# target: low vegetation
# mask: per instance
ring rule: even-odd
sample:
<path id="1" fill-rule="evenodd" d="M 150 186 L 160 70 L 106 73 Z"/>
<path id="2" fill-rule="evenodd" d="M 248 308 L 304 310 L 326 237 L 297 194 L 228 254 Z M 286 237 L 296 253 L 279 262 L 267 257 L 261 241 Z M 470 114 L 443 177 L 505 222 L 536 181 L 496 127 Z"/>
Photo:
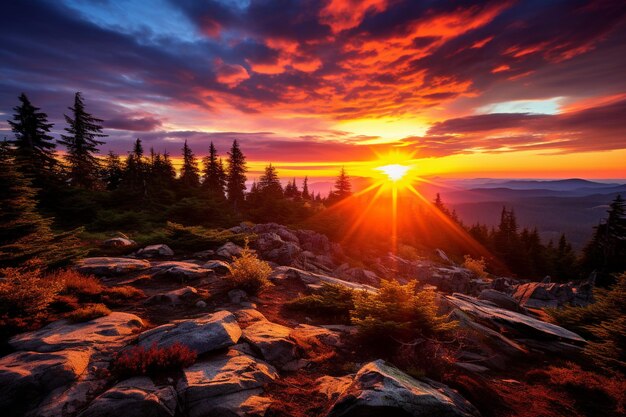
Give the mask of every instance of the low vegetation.
<path id="1" fill-rule="evenodd" d="M 204 249 L 216 248 L 224 244 L 229 241 L 240 245 L 244 243 L 246 238 L 245 234 L 236 234 L 226 230 L 209 229 L 201 226 L 184 226 L 178 223 L 168 222 L 166 230 L 166 237 L 164 241 L 157 243 L 165 243 L 169 246 L 174 249 L 193 251 L 198 251 L 199 248 Z"/>
<path id="2" fill-rule="evenodd" d="M 103 304 L 91 304 L 79 308 L 71 312 L 67 316 L 68 320 L 74 323 L 80 323 L 89 321 L 97 318 L 106 316 L 111 314 L 111 310 Z"/>
<path id="3" fill-rule="evenodd" d="M 342 322 L 349 322 L 350 318 L 350 311 L 354 309 L 354 291 L 342 285 L 334 284 L 323 284 L 321 288 L 308 295 L 300 297 L 291 301 L 286 304 L 287 308 L 325 317 L 338 319 Z"/>
<path id="4" fill-rule="evenodd" d="M 154 345 L 147 349 L 141 346 L 137 346 L 122 352 L 115 357 L 111 370 L 114 375 L 120 379 L 143 375 L 153 376 L 160 376 L 180 370 L 193 364 L 196 360 L 197 356 L 196 352 L 181 344 L 177 343 L 172 346 L 161 348 Z"/>
<path id="5" fill-rule="evenodd" d="M 42 276 L 42 272 L 37 269 L 5 268 L 0 270 L 0 275 L 2 278 L 0 281 L 0 320 L 3 324 L 13 319 L 24 319 L 27 321 L 33 320 L 42 314 L 46 314 L 46 310 L 63 287 L 61 283 L 53 280 L 50 280 Z"/>
<path id="6" fill-rule="evenodd" d="M 473 258 L 469 255 L 464 255 L 464 261 L 462 265 L 465 268 L 471 271 L 479 278 L 486 278 L 487 276 L 486 267 L 486 263 L 485 259 L 481 256 L 478 260 Z"/>
<path id="7" fill-rule="evenodd" d="M 375 340 L 379 341 L 384 338 L 399 342 L 414 342 L 423 338 L 437 337 L 456 328 L 456 323 L 437 313 L 437 306 L 435 302 L 435 292 L 431 290 L 416 291 L 417 282 L 413 282 L 403 285 L 395 281 L 382 280 L 380 290 L 375 294 L 364 292 L 356 292 L 354 299 L 355 307 L 351 314 L 351 320 L 357 327 L 359 336 L 365 340 Z"/>
<path id="8" fill-rule="evenodd" d="M 583 307 L 567 307 L 559 309 L 547 309 L 548 313 L 556 323 L 578 333 L 590 340 L 585 350 L 587 354 L 596 364 L 609 368 L 620 369 L 626 372 L 626 274 L 622 274 L 618 279 L 616 284 L 608 290 L 602 289 L 596 289 L 595 294 L 596 302 Z"/>
<path id="9" fill-rule="evenodd" d="M 232 273 L 229 277 L 230 283 L 233 288 L 241 289 L 251 294 L 257 294 L 271 285 L 269 278 L 272 272 L 271 266 L 266 262 L 258 258 L 256 254 L 248 247 L 247 240 L 240 256 L 231 263 Z"/>

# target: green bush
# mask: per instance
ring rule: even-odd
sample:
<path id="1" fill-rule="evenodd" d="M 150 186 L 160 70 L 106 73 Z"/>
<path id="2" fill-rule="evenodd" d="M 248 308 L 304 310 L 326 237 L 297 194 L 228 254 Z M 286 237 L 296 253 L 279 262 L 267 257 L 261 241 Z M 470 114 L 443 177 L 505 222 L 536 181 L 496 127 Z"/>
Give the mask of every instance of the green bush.
<path id="1" fill-rule="evenodd" d="M 341 318 L 348 322 L 350 315 L 350 311 L 354 309 L 354 291 L 342 285 L 336 284 L 323 284 L 323 286 L 310 295 L 300 297 L 287 303 L 287 308 L 317 315 Z"/>
<path id="2" fill-rule="evenodd" d="M 545 309 L 557 324 L 576 332 L 590 340 L 585 351 L 595 363 L 601 366 L 626 370 L 626 274 L 622 274 L 615 285 L 609 289 L 596 289 L 594 294 L 596 299 L 595 303 L 582 307 L 569 306 L 559 309 Z"/>
<path id="3" fill-rule="evenodd" d="M 380 290 L 375 294 L 364 292 L 355 293 L 354 301 L 355 307 L 351 315 L 352 322 L 357 326 L 358 334 L 364 340 L 369 340 L 379 342 L 382 337 L 399 342 L 410 342 L 425 337 L 437 337 L 456 328 L 456 322 L 449 321 L 447 316 L 438 315 L 435 300 L 435 292 L 431 290 L 416 291 L 416 281 L 402 286 L 397 281 L 390 281 L 382 280 Z"/>
<path id="4" fill-rule="evenodd" d="M 251 294 L 257 294 L 272 284 L 269 281 L 269 277 L 272 273 L 272 269 L 268 263 L 259 259 L 253 251 L 249 249 L 246 241 L 245 246 L 240 255 L 231 265 L 232 269 L 232 273 L 229 277 L 230 283 L 233 288 L 241 289 Z"/>

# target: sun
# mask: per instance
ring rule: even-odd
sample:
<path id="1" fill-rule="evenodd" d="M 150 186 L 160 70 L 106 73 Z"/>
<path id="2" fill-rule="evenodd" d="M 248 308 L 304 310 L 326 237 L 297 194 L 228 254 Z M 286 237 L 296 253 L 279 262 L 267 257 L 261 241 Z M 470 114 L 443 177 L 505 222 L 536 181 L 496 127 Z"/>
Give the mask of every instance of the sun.
<path id="1" fill-rule="evenodd" d="M 406 165 L 396 164 L 391 164 L 389 165 L 381 166 L 376 169 L 386 174 L 390 181 L 395 182 L 402 180 L 406 175 L 409 171 L 411 167 Z"/>

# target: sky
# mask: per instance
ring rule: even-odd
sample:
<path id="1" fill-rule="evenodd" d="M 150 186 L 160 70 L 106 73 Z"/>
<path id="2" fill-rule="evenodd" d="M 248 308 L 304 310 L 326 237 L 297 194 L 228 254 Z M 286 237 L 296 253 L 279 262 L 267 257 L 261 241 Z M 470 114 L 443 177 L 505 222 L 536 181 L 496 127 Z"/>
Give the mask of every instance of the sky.
<path id="1" fill-rule="evenodd" d="M 82 91 L 88 111 L 104 120 L 106 143 L 100 149 L 125 155 L 136 138 L 142 139 L 145 147 L 178 155 L 185 139 L 198 156 L 206 155 L 211 140 L 223 156 L 237 138 L 251 165 L 251 176 L 271 161 L 283 176 L 330 177 L 343 165 L 351 175 L 368 176 L 381 162 L 410 162 L 423 176 L 557 178 L 626 178 L 626 2 L 617 0 L 456 1 L 372 0 L 45 0 L 4 1 L 0 21 L 0 138 L 12 136 L 7 122 L 22 91 L 55 122 L 55 136 L 65 127 L 64 117 L 76 91 Z"/>

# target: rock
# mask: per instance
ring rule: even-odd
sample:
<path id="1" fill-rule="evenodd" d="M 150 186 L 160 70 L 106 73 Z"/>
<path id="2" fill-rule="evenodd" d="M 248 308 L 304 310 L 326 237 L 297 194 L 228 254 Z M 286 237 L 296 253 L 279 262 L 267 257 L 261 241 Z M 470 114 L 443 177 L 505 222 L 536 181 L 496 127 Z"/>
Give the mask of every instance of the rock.
<path id="1" fill-rule="evenodd" d="M 551 283 L 543 283 L 532 282 L 524 284 L 520 284 L 516 289 L 512 297 L 525 307 L 532 308 L 559 307 L 567 305 L 574 305 L 583 306 L 593 302 L 593 285 L 585 283 L 577 287 L 570 283 L 565 284 Z"/>
<path id="2" fill-rule="evenodd" d="M 170 257 L 174 256 L 174 251 L 168 246 L 164 244 L 157 244 L 155 245 L 149 245 L 144 248 L 139 250 L 137 253 L 138 256 L 149 258 L 158 257 Z"/>
<path id="3" fill-rule="evenodd" d="M 0 408 L 5 412 L 12 410 L 20 414 L 37 405 L 45 394 L 57 388 L 67 386 L 76 380 L 86 370 L 92 353 L 90 349 L 68 349 L 63 351 L 50 353 L 24 352 L 17 352 L 0 358 Z"/>
<path id="4" fill-rule="evenodd" d="M 297 353 L 296 344 L 290 338 L 291 329 L 287 327 L 267 321 L 258 321 L 243 329 L 243 338 L 252 346 L 259 351 L 264 359 L 273 365 L 280 367 L 297 358 Z"/>
<path id="5" fill-rule="evenodd" d="M 231 350 L 227 353 L 211 360 L 199 362 L 183 370 L 183 377 L 177 388 L 180 396 L 183 400 L 189 417 L 222 416 L 241 416 L 253 409 L 263 409 L 270 404 L 263 400 L 263 408 L 257 398 L 262 392 L 263 386 L 277 378 L 278 374 L 272 366 L 235 350 Z"/>
<path id="6" fill-rule="evenodd" d="M 232 272 L 232 269 L 228 263 L 220 260 L 211 260 L 201 266 L 204 268 L 213 270 L 216 273 L 222 275 L 228 274 Z"/>
<path id="7" fill-rule="evenodd" d="M 228 292 L 228 296 L 232 304 L 238 304 L 240 303 L 247 298 L 247 294 L 245 291 L 238 289 L 233 289 Z"/>
<path id="8" fill-rule="evenodd" d="M 166 262 L 155 263 L 150 269 L 150 272 L 156 277 L 166 277 L 176 279 L 196 279 L 208 276 L 213 273 L 213 271 L 189 262 L 183 262 L 170 261 Z"/>
<path id="9" fill-rule="evenodd" d="M 246 326 L 252 323 L 259 321 L 268 321 L 262 313 L 255 309 L 246 308 L 244 309 L 236 310 L 232 313 L 236 316 L 237 320 L 241 325 Z"/>
<path id="10" fill-rule="evenodd" d="M 317 390 L 320 393 L 326 396 L 331 402 L 335 402 L 348 388 L 352 383 L 352 377 L 348 376 L 339 377 L 327 376 L 322 376 L 316 380 Z"/>
<path id="11" fill-rule="evenodd" d="M 135 377 L 119 383 L 95 399 L 86 410 L 80 413 L 78 417 L 174 417 L 178 407 L 176 390 L 171 386 L 157 387 L 149 377 Z"/>
<path id="12" fill-rule="evenodd" d="M 300 346 L 306 350 L 306 345 L 324 345 L 333 347 L 337 347 L 341 345 L 341 338 L 339 333 L 335 331 L 322 327 L 303 324 L 300 324 L 290 332 L 290 338 L 296 342 Z"/>
<path id="13" fill-rule="evenodd" d="M 520 312 L 524 312 L 525 310 L 514 298 L 506 294 L 496 290 L 492 289 L 485 289 L 479 294 L 478 299 L 490 302 L 496 306 L 508 310 Z"/>
<path id="14" fill-rule="evenodd" d="M 114 238 L 108 239 L 102 242 L 102 246 L 107 247 L 128 247 L 136 245 L 136 242 L 132 240 L 126 238 L 120 237 L 116 237 Z"/>
<path id="15" fill-rule="evenodd" d="M 262 258 L 269 261 L 275 262 L 280 265 L 291 265 L 298 257 L 302 252 L 296 236 L 285 230 L 279 228 L 279 233 L 272 232 L 260 234 L 254 243 L 254 247 Z M 283 235 L 288 240 L 286 241 L 280 236 L 281 230 Z"/>
<path id="16" fill-rule="evenodd" d="M 200 318 L 175 321 L 152 329 L 142 333 L 138 337 L 138 344 L 145 347 L 149 347 L 155 344 L 159 347 L 167 347 L 179 343 L 186 346 L 200 354 L 228 347 L 237 343 L 242 333 L 233 314 L 226 311 L 220 311 Z"/>
<path id="17" fill-rule="evenodd" d="M 127 274 L 148 269 L 150 265 L 149 261 L 129 258 L 103 257 L 93 257 L 91 258 L 85 258 L 78 261 L 75 268 L 80 272 L 84 274 L 91 274 L 99 276 L 107 276 Z"/>
<path id="18" fill-rule="evenodd" d="M 231 242 L 227 242 L 219 248 L 217 249 L 216 254 L 222 257 L 230 260 L 241 255 L 243 248 Z"/>
<path id="19" fill-rule="evenodd" d="M 381 360 L 378 360 L 367 364 L 360 369 L 351 383 L 339 397 L 326 416 L 330 417 L 359 416 L 377 417 L 396 416 L 467 417 L 480 415 L 476 408 L 455 391 L 446 386 L 427 379 L 417 380 Z"/>
<path id="20" fill-rule="evenodd" d="M 559 342 L 579 346 L 587 343 L 582 337 L 575 333 L 553 324 L 544 322 L 526 315 L 496 307 L 472 297 L 461 294 L 443 297 L 445 302 L 462 312 L 467 318 L 483 327 L 499 333 L 506 332 L 506 338 L 519 341 L 523 339 L 527 340 L 546 341 L 557 347 Z M 488 334 L 485 330 L 481 329 L 483 334 Z"/>
<path id="21" fill-rule="evenodd" d="M 200 301 L 196 302 L 195 306 L 198 308 L 206 308 L 207 306 L 206 302 L 202 300 L 198 300 Z"/>
<path id="22" fill-rule="evenodd" d="M 146 304 L 150 304 L 169 303 L 173 305 L 176 305 L 184 303 L 192 303 L 200 298 L 198 291 L 193 287 L 187 286 L 182 288 L 164 293 L 155 295 L 149 298 L 145 302 Z"/>
<path id="23" fill-rule="evenodd" d="M 205 251 L 201 251 L 193 253 L 193 258 L 195 258 L 204 259 L 209 258 L 215 255 L 215 251 L 213 250 L 203 250 Z"/>
<path id="24" fill-rule="evenodd" d="M 487 367 L 473 363 L 461 362 L 455 362 L 454 365 L 466 371 L 474 373 L 482 373 L 490 371 Z"/>
<path id="25" fill-rule="evenodd" d="M 380 278 L 377 274 L 372 271 L 367 270 L 362 268 L 351 268 L 343 272 L 342 277 L 345 277 L 348 281 L 374 286 L 380 285 Z"/>
<path id="26" fill-rule="evenodd" d="M 448 264 L 453 265 L 455 265 L 454 264 L 443 250 L 437 248 L 435 251 L 440 258 L 442 260 Z"/>
<path id="27" fill-rule="evenodd" d="M 52 352 L 76 348 L 94 346 L 98 348 L 103 348 L 108 345 L 119 343 L 143 326 L 142 320 L 137 316 L 133 314 L 118 312 L 112 312 L 111 314 L 82 323 L 71 323 L 66 320 L 60 320 L 52 323 L 38 330 L 17 335 L 10 339 L 9 343 L 14 349 L 39 352 Z"/>
<path id="28" fill-rule="evenodd" d="M 322 283 L 335 284 L 341 285 L 354 290 L 362 290 L 373 293 L 377 292 L 377 289 L 368 285 L 350 282 L 337 278 L 301 270 L 296 268 L 284 266 L 281 266 L 274 269 L 273 273 L 270 279 L 277 281 L 290 278 L 298 279 L 308 285 L 321 285 Z"/>

